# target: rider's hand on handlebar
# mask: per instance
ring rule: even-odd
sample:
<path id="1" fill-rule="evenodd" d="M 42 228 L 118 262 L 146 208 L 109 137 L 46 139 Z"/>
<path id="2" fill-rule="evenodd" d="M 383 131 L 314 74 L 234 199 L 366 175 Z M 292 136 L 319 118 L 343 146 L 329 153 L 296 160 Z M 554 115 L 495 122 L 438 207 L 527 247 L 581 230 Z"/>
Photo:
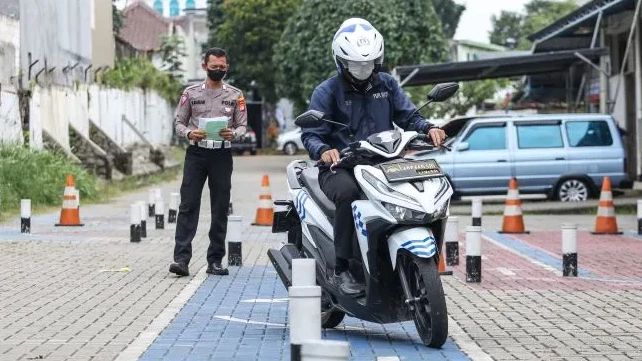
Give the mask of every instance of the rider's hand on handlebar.
<path id="1" fill-rule="evenodd" d="M 336 149 L 332 149 L 324 152 L 321 156 L 321 160 L 326 164 L 333 165 L 338 163 L 340 159 L 340 154 L 338 150 Z"/>
<path id="2" fill-rule="evenodd" d="M 442 130 L 442 129 L 434 127 L 436 128 L 431 128 L 428 133 L 431 139 L 434 146 L 439 147 L 443 144 L 444 141 L 447 137 L 446 133 Z"/>

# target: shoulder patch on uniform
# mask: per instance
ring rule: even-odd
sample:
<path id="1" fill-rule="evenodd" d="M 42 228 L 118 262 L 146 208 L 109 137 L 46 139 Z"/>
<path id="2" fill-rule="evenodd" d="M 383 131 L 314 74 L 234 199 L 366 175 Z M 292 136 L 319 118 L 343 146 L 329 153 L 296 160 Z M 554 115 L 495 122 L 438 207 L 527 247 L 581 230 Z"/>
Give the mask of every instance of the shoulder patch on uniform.
<path id="1" fill-rule="evenodd" d="M 189 96 L 187 92 L 184 92 L 181 97 L 180 100 L 180 106 L 182 106 L 186 103 L 189 98 Z"/>
<path id="2" fill-rule="evenodd" d="M 239 106 L 239 110 L 241 111 L 245 111 L 246 107 L 246 103 L 245 99 L 242 95 L 238 98 L 237 102 Z"/>
<path id="3" fill-rule="evenodd" d="M 189 86 L 185 88 L 185 91 L 192 89 L 194 89 L 201 86 L 201 84 L 196 84 Z"/>

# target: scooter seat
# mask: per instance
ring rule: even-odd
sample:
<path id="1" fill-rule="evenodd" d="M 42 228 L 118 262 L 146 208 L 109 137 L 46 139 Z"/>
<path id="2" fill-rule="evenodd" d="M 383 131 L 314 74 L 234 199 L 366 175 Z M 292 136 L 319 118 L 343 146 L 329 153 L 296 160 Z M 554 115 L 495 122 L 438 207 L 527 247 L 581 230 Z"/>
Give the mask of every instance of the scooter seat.
<path id="1" fill-rule="evenodd" d="M 318 179 L 319 170 L 318 167 L 308 167 L 301 172 L 301 179 L 307 191 L 310 196 L 321 209 L 330 219 L 334 219 L 335 207 L 334 203 L 323 193 L 320 187 Z"/>

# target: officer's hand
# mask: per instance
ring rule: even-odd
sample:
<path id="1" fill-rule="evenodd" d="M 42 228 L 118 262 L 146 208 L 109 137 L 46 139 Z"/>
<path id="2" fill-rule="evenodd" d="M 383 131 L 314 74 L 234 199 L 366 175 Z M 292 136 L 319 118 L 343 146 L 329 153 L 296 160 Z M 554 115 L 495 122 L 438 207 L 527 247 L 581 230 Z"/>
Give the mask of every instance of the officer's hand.
<path id="1" fill-rule="evenodd" d="M 200 141 L 206 138 L 207 136 L 207 134 L 205 130 L 203 129 L 196 129 L 191 131 L 190 131 L 188 136 L 190 140 L 196 141 Z"/>
<path id="2" fill-rule="evenodd" d="M 433 144 L 437 147 L 441 146 L 444 141 L 447 137 L 446 133 L 441 129 L 439 128 L 431 128 L 428 133 L 431 139 Z"/>
<path id="3" fill-rule="evenodd" d="M 326 164 L 337 164 L 340 158 L 340 154 L 339 151 L 335 149 L 331 149 L 324 152 L 321 156 L 321 160 Z"/>
<path id="4" fill-rule="evenodd" d="M 234 134 L 232 129 L 226 128 L 220 130 L 219 135 L 225 140 L 230 141 L 234 138 Z"/>

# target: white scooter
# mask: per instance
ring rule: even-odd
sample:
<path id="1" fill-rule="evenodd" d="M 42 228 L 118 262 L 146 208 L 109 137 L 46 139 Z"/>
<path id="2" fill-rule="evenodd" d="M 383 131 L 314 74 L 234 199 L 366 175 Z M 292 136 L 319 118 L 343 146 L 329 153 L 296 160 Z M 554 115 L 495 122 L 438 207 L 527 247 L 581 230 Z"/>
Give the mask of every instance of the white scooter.
<path id="1" fill-rule="evenodd" d="M 285 211 L 275 212 L 272 232 L 288 232 L 288 242 L 280 250 L 270 249 L 268 255 L 286 288 L 291 286 L 291 266 L 293 258 L 315 258 L 317 267 L 317 283 L 322 287 L 322 327 L 333 328 L 341 322 L 346 314 L 371 322 L 386 323 L 413 320 L 424 345 L 440 348 L 448 336 L 448 322 L 445 298 L 437 266 L 453 189 L 435 160 L 412 161 L 403 158 L 405 150 L 433 148 L 427 142 L 430 137 L 413 131 L 391 130 L 372 135 L 365 141 L 355 142 L 341 152 L 340 166 L 349 164 L 362 191 L 362 198 L 352 203 L 353 215 L 356 233 L 354 258 L 350 263 L 351 271 L 358 281 L 365 283 L 365 295 L 358 297 L 346 296 L 331 282 L 335 260 L 333 232 L 334 205 L 321 190 L 317 179 L 319 170 L 310 161 L 296 160 L 287 165 L 287 179 L 291 200 L 274 202 L 279 206 L 286 206 Z M 297 117 L 296 124 L 303 128 L 316 127 L 325 122 L 346 126 L 328 119 L 320 112 L 311 110 Z M 420 109 L 432 102 L 445 101 L 459 89 L 456 83 L 436 85 L 428 96 L 428 100 Z"/>

